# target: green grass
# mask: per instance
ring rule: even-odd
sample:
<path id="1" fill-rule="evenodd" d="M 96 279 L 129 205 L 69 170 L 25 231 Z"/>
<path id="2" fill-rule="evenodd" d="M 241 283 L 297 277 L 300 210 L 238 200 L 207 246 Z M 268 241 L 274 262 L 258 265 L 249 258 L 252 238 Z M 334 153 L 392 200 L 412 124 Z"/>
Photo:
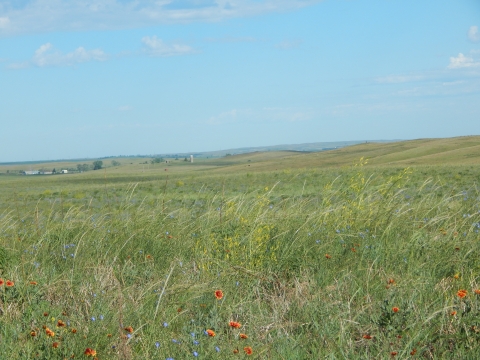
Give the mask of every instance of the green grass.
<path id="1" fill-rule="evenodd" d="M 416 358 L 477 359 L 480 339 L 480 296 L 474 292 L 480 288 L 480 207 L 478 185 L 480 170 L 473 166 L 416 166 L 412 168 L 361 165 L 331 169 L 280 167 L 275 171 L 243 171 L 244 164 L 217 165 L 199 162 L 141 171 L 139 165 L 61 176 L 0 176 L 0 279 L 14 281 L 14 287 L 0 287 L 0 334 L 2 359 L 45 359 L 84 358 L 85 348 L 96 349 L 98 359 L 186 359 L 196 357 L 207 359 L 253 358 L 264 359 L 386 359 L 395 351 L 397 358 Z M 257 153 L 234 160 L 256 164 L 273 162 Z M 213 293 L 220 288 L 225 296 L 218 301 Z M 229 321 L 241 322 L 241 329 L 230 328 Z M 216 333 L 215 338 L 203 334 L 208 328 Z M 254 350 L 250 357 L 243 352 L 248 345 Z M 48 337 L 43 326 L 52 330 L 56 336 Z M 468 294 L 462 298 L 456 293 L 463 288 Z M 277 163 L 284 155 L 271 155 Z M 239 339 L 240 332 L 248 335 L 248 339 Z M 317 154 L 295 155 L 296 159 Z"/>

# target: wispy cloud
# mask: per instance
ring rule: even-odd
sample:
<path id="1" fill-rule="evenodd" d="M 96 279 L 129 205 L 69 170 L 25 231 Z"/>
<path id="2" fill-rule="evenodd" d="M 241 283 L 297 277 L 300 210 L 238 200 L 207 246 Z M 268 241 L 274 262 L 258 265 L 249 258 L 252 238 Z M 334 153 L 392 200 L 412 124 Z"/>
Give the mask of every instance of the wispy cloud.
<path id="1" fill-rule="evenodd" d="M 383 77 L 375 78 L 375 82 L 382 84 L 390 84 L 405 83 L 421 81 L 426 79 L 426 76 L 422 74 L 417 74 L 419 75 L 391 75 Z"/>
<path id="2" fill-rule="evenodd" d="M 285 40 L 275 45 L 276 48 L 283 50 L 287 50 L 299 47 L 302 43 L 302 40 L 298 40 Z"/>
<path id="3" fill-rule="evenodd" d="M 255 16 L 267 13 L 291 11 L 317 3 L 323 0 L 159 0 L 155 1 L 139 0 L 38 0 L 25 0 L 20 2 L 4 1 L 0 2 L 0 36 L 12 36 L 18 34 L 57 31 L 95 30 L 118 29 L 149 26 L 168 23 L 183 23 L 199 21 L 209 22 L 241 17 Z"/>
<path id="4" fill-rule="evenodd" d="M 254 37 L 239 37 L 225 36 L 227 37 L 213 38 L 207 38 L 203 39 L 207 42 L 220 43 L 234 43 L 249 42 L 253 42 L 262 41 Z"/>
<path id="5" fill-rule="evenodd" d="M 190 46 L 178 43 L 172 43 L 168 44 L 163 41 L 155 36 L 150 37 L 146 36 L 142 38 L 142 42 L 146 45 L 145 51 L 149 54 L 153 56 L 160 56 L 164 57 L 171 56 L 192 54 L 196 51 Z"/>
<path id="6" fill-rule="evenodd" d="M 232 109 L 211 117 L 205 122 L 210 125 L 222 125 L 226 124 L 251 122 L 262 123 L 268 122 L 272 123 L 283 122 L 295 122 L 311 120 L 315 114 L 311 109 L 303 109 L 283 107 L 263 107 L 265 108 L 253 109 Z"/>
<path id="7" fill-rule="evenodd" d="M 457 57 L 450 57 L 450 63 L 448 66 L 449 69 L 474 68 L 480 66 L 480 62 L 479 61 L 475 61 L 472 57 L 465 56 L 463 53 L 459 53 Z"/>
<path id="8" fill-rule="evenodd" d="M 70 66 L 90 61 L 104 61 L 107 59 L 107 55 L 100 49 L 87 50 L 83 47 L 79 47 L 73 51 L 68 53 L 63 53 L 60 51 L 55 49 L 51 43 L 47 43 L 40 46 L 35 52 L 31 60 L 19 63 L 12 63 L 7 67 L 11 69 L 20 69 L 32 66 L 42 67 L 55 66 Z"/>
<path id="9" fill-rule="evenodd" d="M 0 30 L 3 29 L 7 29 L 9 25 L 10 21 L 11 20 L 7 17 L 0 17 Z"/>
<path id="10" fill-rule="evenodd" d="M 478 26 L 471 26 L 468 31 L 468 38 L 473 42 L 479 42 L 480 40 L 480 35 L 479 31 Z"/>

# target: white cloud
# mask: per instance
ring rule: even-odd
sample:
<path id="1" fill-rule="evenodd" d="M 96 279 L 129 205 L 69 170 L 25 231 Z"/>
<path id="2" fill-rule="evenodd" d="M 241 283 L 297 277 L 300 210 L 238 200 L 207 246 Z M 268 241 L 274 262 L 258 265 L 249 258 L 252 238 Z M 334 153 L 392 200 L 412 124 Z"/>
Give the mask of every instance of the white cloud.
<path id="1" fill-rule="evenodd" d="M 33 64 L 40 67 L 51 66 L 69 66 L 94 60 L 97 61 L 104 61 L 107 57 L 105 53 L 100 49 L 88 50 L 80 46 L 72 52 L 65 54 L 52 48 L 54 47 L 49 43 L 48 43 L 41 46 L 36 50 L 32 60 Z"/>
<path id="2" fill-rule="evenodd" d="M 51 43 L 47 43 L 40 46 L 35 52 L 31 60 L 26 62 L 9 64 L 8 68 L 13 69 L 20 69 L 28 67 L 32 65 L 37 67 L 58 66 L 69 66 L 90 61 L 103 61 L 107 59 L 107 55 L 100 49 L 87 50 L 83 47 L 79 47 L 72 52 L 65 54 L 58 50 L 55 50 Z"/>
<path id="3" fill-rule="evenodd" d="M 184 55 L 191 54 L 195 52 L 193 48 L 187 45 L 176 43 L 167 44 L 162 40 L 154 36 L 150 37 L 146 36 L 142 38 L 142 42 L 146 45 L 146 50 L 150 55 L 168 57 L 166 56 Z"/>
<path id="4" fill-rule="evenodd" d="M 23 33 L 32 33 L 56 31 L 101 30 L 151 26 L 168 23 L 182 23 L 200 21 L 211 22 L 233 18 L 253 16 L 269 13 L 290 11 L 315 4 L 323 0 L 158 0 L 154 1 L 138 0 L 25 0 L 13 7 L 10 2 L 0 2 L 0 9 L 2 16 L 0 22 L 0 36 L 10 36 Z"/>
<path id="5" fill-rule="evenodd" d="M 473 42 L 479 42 L 480 40 L 480 35 L 479 31 L 478 26 L 471 26 L 469 29 L 468 34 L 468 38 Z"/>
<path id="6" fill-rule="evenodd" d="M 450 63 L 448 67 L 448 68 L 452 69 L 467 68 L 477 67 L 480 66 L 480 62 L 476 62 L 472 57 L 468 57 L 461 53 L 459 53 L 457 57 L 450 57 Z"/>
<path id="7" fill-rule="evenodd" d="M 8 17 L 0 17 L 0 29 L 5 29 L 9 26 L 10 20 Z"/>

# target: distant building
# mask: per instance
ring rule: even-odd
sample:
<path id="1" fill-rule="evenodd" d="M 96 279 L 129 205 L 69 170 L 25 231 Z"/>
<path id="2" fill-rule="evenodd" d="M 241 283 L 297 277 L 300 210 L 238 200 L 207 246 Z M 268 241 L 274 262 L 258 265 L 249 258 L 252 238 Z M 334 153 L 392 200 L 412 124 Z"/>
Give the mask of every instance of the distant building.
<path id="1" fill-rule="evenodd" d="M 24 175 L 37 175 L 41 173 L 38 171 L 24 171 Z"/>
<path id="2" fill-rule="evenodd" d="M 45 175 L 50 175 L 54 173 L 51 171 L 43 171 L 39 173 Z"/>
<path id="3" fill-rule="evenodd" d="M 64 174 L 68 173 L 68 170 L 61 170 L 61 173 Z"/>
<path id="4" fill-rule="evenodd" d="M 193 155 L 190 155 L 190 162 L 193 163 Z"/>

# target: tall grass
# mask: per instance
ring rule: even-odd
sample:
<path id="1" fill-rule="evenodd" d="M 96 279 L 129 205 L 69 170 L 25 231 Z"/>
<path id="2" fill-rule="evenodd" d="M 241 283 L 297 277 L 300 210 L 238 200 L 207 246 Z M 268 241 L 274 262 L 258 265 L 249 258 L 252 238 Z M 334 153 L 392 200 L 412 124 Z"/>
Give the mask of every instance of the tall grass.
<path id="1" fill-rule="evenodd" d="M 0 216 L 0 257 L 1 279 L 14 281 L 14 286 L 1 285 L 0 291 L 1 359 L 59 359 L 82 356 L 87 348 L 94 349 L 99 359 L 153 359 L 201 357 L 207 359 L 221 359 L 247 356 L 243 348 L 252 347 L 252 358 L 286 359 L 419 357 L 424 358 L 477 358 L 480 338 L 480 287 L 479 271 L 480 229 L 479 194 L 474 182 L 458 190 L 445 176 L 433 180 L 410 170 L 366 171 L 361 163 L 352 169 L 340 171 L 312 189 L 305 185 L 315 175 L 307 171 L 297 175 L 302 181 L 289 174 L 282 178 L 273 173 L 256 182 L 247 176 L 244 184 L 225 185 L 225 179 L 217 178 L 214 184 L 188 186 L 188 182 L 170 181 L 177 190 L 160 185 L 146 188 L 153 196 L 136 196 L 143 193 L 133 183 L 125 188 L 108 189 L 108 195 L 100 189 L 90 200 L 81 188 L 70 193 L 61 203 L 54 201 L 47 207 L 22 206 L 21 199 L 11 203 Z M 214 296 L 215 289 L 224 291 L 222 300 Z M 229 326 L 230 321 L 240 322 L 240 330 Z M 286 176 L 296 185 L 282 184 Z M 56 333 L 53 337 L 47 336 L 45 327 Z M 205 330 L 213 330 L 217 336 L 206 335 Z"/>

